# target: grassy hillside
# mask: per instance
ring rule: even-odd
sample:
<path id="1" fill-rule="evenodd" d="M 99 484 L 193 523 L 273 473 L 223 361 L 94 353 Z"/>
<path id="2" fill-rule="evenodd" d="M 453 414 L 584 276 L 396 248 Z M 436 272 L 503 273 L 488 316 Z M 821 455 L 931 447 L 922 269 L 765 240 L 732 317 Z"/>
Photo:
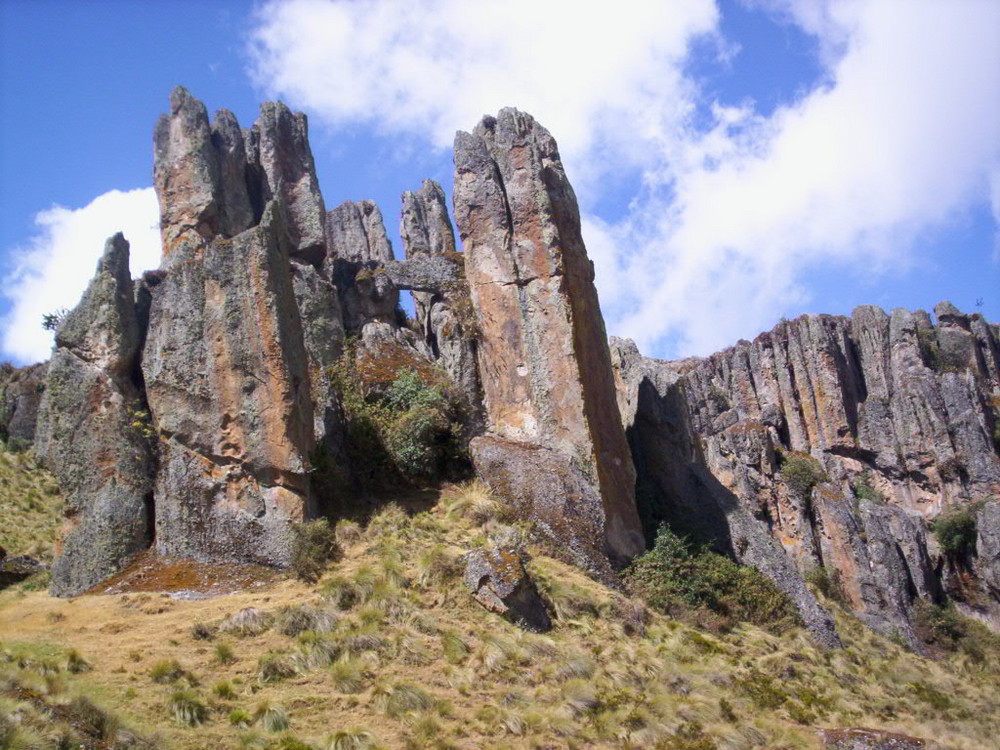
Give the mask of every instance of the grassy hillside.
<path id="1" fill-rule="evenodd" d="M 8 554 L 29 554 L 46 560 L 51 558 L 54 539 L 61 517 L 62 503 L 56 479 L 37 464 L 29 452 L 10 452 L 0 448 L 0 546 L 7 550 Z"/>
<path id="2" fill-rule="evenodd" d="M 1000 667 L 993 652 L 951 654 L 930 662 L 876 636 L 834 606 L 846 647 L 829 653 L 817 650 L 804 632 L 794 628 L 779 636 L 747 624 L 716 634 L 655 613 L 534 549 L 531 566 L 555 614 L 555 628 L 546 635 L 525 633 L 473 602 L 460 583 L 460 554 L 495 537 L 519 533 L 497 520 L 497 505 L 481 491 L 450 491 L 433 509 L 409 515 L 395 505 L 384 509 L 365 528 L 345 521 L 336 529 L 344 554 L 315 586 L 287 579 L 233 595 L 184 601 L 149 592 L 53 599 L 41 592 L 10 591 L 0 595 L 0 717 L 42 711 L 38 704 L 72 707 L 74 696 L 84 695 L 163 747 L 184 748 L 666 748 L 676 750 L 818 748 L 816 727 L 871 726 L 931 739 L 948 748 L 978 749 L 993 746 L 1000 709 Z M 24 685 L 31 685 L 36 705 L 26 707 Z M 34 737 L 66 729 L 33 729 Z"/>

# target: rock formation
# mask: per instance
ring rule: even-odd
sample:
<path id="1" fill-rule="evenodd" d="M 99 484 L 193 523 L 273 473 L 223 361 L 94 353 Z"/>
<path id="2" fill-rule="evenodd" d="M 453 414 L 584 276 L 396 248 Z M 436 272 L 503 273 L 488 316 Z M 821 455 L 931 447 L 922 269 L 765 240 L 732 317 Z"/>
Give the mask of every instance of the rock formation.
<path id="1" fill-rule="evenodd" d="M 464 258 L 456 252 L 453 228 L 448 214 L 445 196 L 441 186 L 431 180 L 425 180 L 420 190 L 404 192 L 400 230 L 407 260 L 393 264 L 388 270 L 399 286 L 413 290 L 416 322 L 432 352 L 461 391 L 478 425 L 481 394 L 476 359 L 476 332 L 468 286 L 464 281 Z"/>
<path id="2" fill-rule="evenodd" d="M 292 524 L 313 514 L 308 474 L 315 437 L 309 362 L 290 267 L 291 254 L 315 260 L 316 207 L 323 208 L 314 180 L 302 177 L 303 165 L 311 167 L 312 157 L 304 154 L 305 122 L 279 105 L 263 105 L 260 120 L 249 133 L 251 148 L 241 147 L 242 132 L 227 113 L 220 113 L 211 132 L 203 105 L 181 90 L 171 97 L 172 114 L 157 126 L 155 175 L 158 195 L 164 222 L 164 261 L 160 271 L 146 279 L 150 300 L 148 331 L 142 361 L 148 401 L 160 443 L 160 467 L 155 486 L 157 550 L 170 555 L 283 564 L 290 560 Z M 254 225 L 236 232 L 248 216 L 251 194 L 267 201 Z M 202 144 L 207 132 L 226 134 Z M 242 170 L 233 162 L 246 152 Z M 214 220 L 210 217 L 240 217 L 240 221 Z M 234 178 L 250 190 L 229 184 Z"/>
<path id="3" fill-rule="evenodd" d="M 649 533 L 661 519 L 721 542 L 738 558 L 755 565 L 780 582 L 820 566 L 841 580 L 849 605 L 876 630 L 915 642 L 909 615 L 914 598 L 940 602 L 947 593 L 970 613 L 997 624 L 995 510 L 1000 489 L 1000 459 L 995 442 L 1000 415 L 997 327 L 944 303 L 936 308 L 937 327 L 926 313 L 859 307 L 850 318 L 809 314 L 710 357 L 669 363 L 640 358 L 630 341 L 614 343 L 622 408 L 639 474 L 638 496 Z M 979 554 L 969 561 L 943 554 L 927 527 L 942 511 L 978 502 Z M 793 481 L 793 468 L 815 465 L 815 481 L 803 488 Z M 779 547 L 782 572 L 760 561 L 761 549 Z"/>
<path id="4" fill-rule="evenodd" d="M 13 447 L 26 447 L 34 443 L 38 410 L 44 390 L 44 384 L 48 365 L 46 361 L 21 368 L 15 368 L 6 363 L 0 364 L 0 440 Z"/>
<path id="5" fill-rule="evenodd" d="M 129 267 L 129 246 L 120 233 L 109 240 L 94 277 L 77 307 L 66 315 L 56 333 L 56 344 L 48 369 L 45 392 L 40 409 L 36 451 L 58 479 L 65 499 L 67 519 L 52 570 L 52 591 L 58 595 L 77 595 L 121 569 L 134 555 L 149 545 L 152 535 L 152 480 L 155 458 L 149 438 L 146 408 L 137 384 L 137 364 L 141 337 Z"/>
<path id="6" fill-rule="evenodd" d="M 552 626 L 546 606 L 526 569 L 523 553 L 518 547 L 494 545 L 485 550 L 470 552 L 465 557 L 464 583 L 476 601 L 488 610 L 495 612 L 522 628 L 533 632 L 547 632 Z"/>
<path id="7" fill-rule="evenodd" d="M 563 170 L 554 138 L 527 114 L 505 108 L 496 119 L 488 116 L 471 132 L 456 135 L 454 207 L 464 249 L 466 273 L 481 339 L 477 353 L 489 433 L 470 443 L 477 472 L 501 495 L 521 505 L 566 555 L 590 571 L 608 577 L 608 559 L 619 565 L 644 549 L 633 495 L 634 471 L 618 413 L 605 333 L 594 283 L 594 271 L 583 244 L 575 196 Z"/>

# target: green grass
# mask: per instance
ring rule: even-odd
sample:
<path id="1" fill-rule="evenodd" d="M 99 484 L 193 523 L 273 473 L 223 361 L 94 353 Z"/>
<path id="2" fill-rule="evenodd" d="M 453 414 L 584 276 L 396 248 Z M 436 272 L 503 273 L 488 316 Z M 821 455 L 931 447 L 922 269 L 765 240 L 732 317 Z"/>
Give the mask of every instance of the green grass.
<path id="1" fill-rule="evenodd" d="M 29 554 L 48 561 L 52 556 L 53 545 L 61 521 L 63 505 L 57 482 L 51 474 L 39 466 L 30 453 L 8 451 L 0 448 L 0 544 L 10 555 Z"/>

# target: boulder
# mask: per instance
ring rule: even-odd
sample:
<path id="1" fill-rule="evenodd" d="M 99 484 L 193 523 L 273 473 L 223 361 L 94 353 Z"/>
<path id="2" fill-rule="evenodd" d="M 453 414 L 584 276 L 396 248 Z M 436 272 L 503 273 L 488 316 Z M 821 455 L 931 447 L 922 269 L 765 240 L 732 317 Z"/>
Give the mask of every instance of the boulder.
<path id="1" fill-rule="evenodd" d="M 552 136 L 527 114 L 504 108 L 497 118 L 485 117 L 472 133 L 458 132 L 455 143 L 455 213 L 464 249 L 466 275 L 479 333 L 477 355 L 489 436 L 471 444 L 478 474 L 500 494 L 519 503 L 536 518 L 548 523 L 550 502 L 543 478 L 557 476 L 580 488 L 571 501 L 583 523 L 548 524 L 558 548 L 573 551 L 574 561 L 592 572 L 605 575 L 609 563 L 620 566 L 644 548 L 634 496 L 635 476 L 617 405 L 604 325 L 594 284 L 594 271 L 582 239 L 578 207 Z M 511 498 L 508 466 L 529 471 L 537 464 L 536 482 L 528 475 L 518 478 L 524 498 Z"/>
<path id="2" fill-rule="evenodd" d="M 929 750 L 938 746 L 921 739 L 901 734 L 877 730 L 856 728 L 852 729 L 820 730 L 819 734 L 824 747 L 828 750 Z"/>
<path id="3" fill-rule="evenodd" d="M 469 552 L 465 557 L 464 583 L 474 599 L 489 611 L 495 612 L 523 629 L 535 632 L 546 632 L 551 629 L 551 619 L 534 583 L 526 569 L 523 552 L 514 547 L 495 545 L 484 551 Z"/>

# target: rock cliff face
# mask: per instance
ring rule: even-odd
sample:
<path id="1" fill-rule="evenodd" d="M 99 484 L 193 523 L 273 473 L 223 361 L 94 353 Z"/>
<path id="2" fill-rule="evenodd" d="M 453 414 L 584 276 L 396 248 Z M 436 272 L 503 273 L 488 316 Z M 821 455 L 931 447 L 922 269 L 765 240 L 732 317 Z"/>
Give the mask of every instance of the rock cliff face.
<path id="1" fill-rule="evenodd" d="M 149 545 L 152 535 L 152 478 L 156 460 L 149 439 L 146 408 L 137 384 L 137 363 L 141 337 L 129 267 L 129 246 L 120 233 L 108 241 L 94 277 L 78 306 L 66 316 L 56 332 L 56 344 L 48 369 L 35 449 L 58 479 L 66 500 L 66 523 L 52 571 L 52 591 L 58 595 L 73 595 L 84 591 L 122 568 L 134 555 Z"/>
<path id="2" fill-rule="evenodd" d="M 554 138 L 528 115 L 506 108 L 497 118 L 485 117 L 473 132 L 456 135 L 455 213 L 465 251 L 466 275 L 481 337 L 477 353 L 489 434 L 471 441 L 476 470 L 502 495 L 519 503 L 574 561 L 599 575 L 608 576 L 607 562 L 622 563 L 643 549 L 633 495 L 634 473 L 616 405 L 608 348 L 593 278 L 594 272 L 581 237 L 576 199 L 565 175 Z"/>
<path id="3" fill-rule="evenodd" d="M 809 314 L 710 357 L 668 363 L 641 358 L 630 342 L 614 342 L 620 400 L 639 473 L 638 494 L 649 533 L 661 519 L 722 542 L 736 557 L 763 569 L 793 594 L 801 606 L 812 606 L 789 580 L 820 566 L 840 580 L 850 606 L 876 630 L 914 640 L 909 613 L 915 598 L 939 601 L 948 594 L 972 613 L 997 625 L 995 514 L 1000 491 L 1000 458 L 997 453 L 1000 393 L 997 327 L 944 303 L 936 308 L 937 327 L 926 313 L 859 307 L 850 318 Z M 978 515 L 978 554 L 965 558 L 941 551 L 928 525 L 943 512 L 967 506 Z M 772 563 L 759 560 L 765 548 Z"/>

